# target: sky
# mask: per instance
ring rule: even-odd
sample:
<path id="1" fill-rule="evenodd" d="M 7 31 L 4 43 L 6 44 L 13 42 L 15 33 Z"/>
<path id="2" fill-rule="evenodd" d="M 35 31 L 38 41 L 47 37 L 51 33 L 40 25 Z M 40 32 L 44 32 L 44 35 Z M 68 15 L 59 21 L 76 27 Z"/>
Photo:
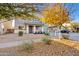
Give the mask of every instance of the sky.
<path id="1" fill-rule="evenodd" d="M 67 7 L 71 9 L 68 11 L 73 11 L 73 13 L 71 15 L 72 19 L 73 17 L 73 22 L 78 22 L 79 24 L 79 3 L 65 3 L 65 7 Z M 42 10 L 45 6 L 50 5 L 54 4 L 53 3 L 47 4 L 42 3 L 44 4 L 37 4 L 37 8 L 40 10 Z"/>
<path id="2" fill-rule="evenodd" d="M 69 3 L 68 2 L 67 7 L 74 7 L 72 8 L 73 10 L 73 15 L 72 13 L 73 21 L 74 22 L 79 22 L 79 3 Z M 72 11 L 71 9 L 70 11 Z"/>

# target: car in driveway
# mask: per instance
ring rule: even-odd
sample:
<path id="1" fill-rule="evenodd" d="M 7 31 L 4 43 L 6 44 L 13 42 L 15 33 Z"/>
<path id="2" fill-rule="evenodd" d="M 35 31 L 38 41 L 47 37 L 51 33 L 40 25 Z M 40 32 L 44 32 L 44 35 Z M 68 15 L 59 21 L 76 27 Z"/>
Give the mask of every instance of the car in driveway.
<path id="1" fill-rule="evenodd" d="M 71 31 L 67 30 L 61 30 L 61 33 L 69 33 Z"/>
<path id="2" fill-rule="evenodd" d="M 69 39 L 69 35 L 70 31 L 68 30 L 61 30 L 62 38 L 67 39 Z"/>

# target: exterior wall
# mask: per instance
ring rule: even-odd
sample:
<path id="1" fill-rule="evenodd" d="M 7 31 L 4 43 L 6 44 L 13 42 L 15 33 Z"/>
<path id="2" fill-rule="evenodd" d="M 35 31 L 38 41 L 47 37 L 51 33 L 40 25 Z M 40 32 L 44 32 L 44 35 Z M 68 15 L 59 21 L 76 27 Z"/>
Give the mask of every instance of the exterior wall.
<path id="1" fill-rule="evenodd" d="M 24 26 L 25 29 L 21 30 L 18 29 L 18 26 L 15 26 L 15 20 L 11 20 L 11 21 L 4 22 L 3 25 L 4 26 L 0 25 L 1 26 L 3 26 L 1 27 L 5 29 L 4 30 L 5 33 L 7 29 L 14 29 L 14 33 L 18 33 L 19 31 L 23 31 L 25 33 L 29 34 L 29 26 L 31 25 L 26 25 L 26 28 L 25 25 L 21 25 Z M 48 28 L 47 30 L 47 26 L 42 25 L 44 26 L 42 26 L 32 25 L 30 26 L 34 26 L 33 27 L 32 31 L 33 29 L 33 33 L 38 32 L 36 31 L 47 32 Z M 3 31 L 1 30 L 0 30 L 1 32 Z M 38 28 L 37 29 L 37 27 L 38 27 Z M 0 29 L 1 29 L 2 28 L 0 28 Z"/>
<path id="2" fill-rule="evenodd" d="M 12 29 L 12 22 L 10 21 L 6 21 L 8 22 L 4 22 L 4 29 Z"/>
<path id="3" fill-rule="evenodd" d="M 32 31 L 34 32 L 32 33 L 39 32 L 43 32 L 47 31 L 46 27 L 45 29 L 44 26 L 39 26 L 38 29 L 36 25 L 33 25 Z M 26 25 L 25 30 L 19 30 L 18 28 L 14 30 L 14 33 L 19 33 L 17 32 L 22 31 L 27 34 L 31 34 L 29 33 L 30 29 L 29 26 L 31 25 Z"/>
<path id="4" fill-rule="evenodd" d="M 23 33 L 26 33 L 26 29 L 25 26 L 23 26 L 24 28 L 23 29 L 19 29 L 19 26 L 15 27 L 14 28 L 14 33 L 18 33 L 19 31 L 23 31 Z"/>
<path id="5" fill-rule="evenodd" d="M 14 21 L 13 20 L 9 21 L 3 22 L 4 26 L 4 32 L 7 33 L 13 33 L 14 31 Z"/>
<path id="6" fill-rule="evenodd" d="M 26 30 L 14 30 L 14 33 L 18 33 L 19 31 L 23 31 L 23 33 L 26 33 Z"/>
<path id="7" fill-rule="evenodd" d="M 26 32 L 25 33 L 29 34 L 29 33 L 31 30 L 32 28 L 32 33 L 34 33 L 38 31 L 45 32 L 47 32 L 47 26 L 44 26 L 42 22 L 38 21 L 34 20 L 36 21 L 31 21 L 27 20 L 27 21 L 19 19 L 14 21 L 15 22 L 14 25 L 15 23 L 14 28 L 15 26 L 14 30 L 15 28 L 15 33 L 19 31 L 19 29 L 16 29 L 16 27 L 21 26 L 25 26 L 25 30 L 22 30 Z M 34 26 L 31 28 L 29 28 L 29 26 Z M 37 27 L 37 26 L 39 26 L 38 30 Z"/>

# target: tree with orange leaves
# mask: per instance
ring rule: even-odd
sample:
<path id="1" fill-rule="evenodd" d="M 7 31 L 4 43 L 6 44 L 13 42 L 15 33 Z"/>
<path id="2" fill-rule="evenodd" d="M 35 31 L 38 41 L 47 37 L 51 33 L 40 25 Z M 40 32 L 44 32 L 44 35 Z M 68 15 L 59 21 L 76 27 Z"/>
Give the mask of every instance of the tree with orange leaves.
<path id="1" fill-rule="evenodd" d="M 44 22 L 51 25 L 51 26 L 54 25 L 58 27 L 58 28 L 60 32 L 61 28 L 62 24 L 63 24 L 70 21 L 69 12 L 68 14 L 69 10 L 68 12 L 67 8 L 64 8 L 66 7 L 62 4 L 56 3 L 58 4 L 54 4 L 53 7 L 47 7 L 43 10 L 43 14 L 42 12 L 44 18 L 43 19 Z"/>

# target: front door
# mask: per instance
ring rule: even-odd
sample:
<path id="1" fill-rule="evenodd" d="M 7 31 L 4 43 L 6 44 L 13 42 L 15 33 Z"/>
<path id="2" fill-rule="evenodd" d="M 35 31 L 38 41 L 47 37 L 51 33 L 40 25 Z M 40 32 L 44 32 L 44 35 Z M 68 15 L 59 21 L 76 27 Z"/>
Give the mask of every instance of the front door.
<path id="1" fill-rule="evenodd" d="M 29 33 L 33 33 L 33 26 L 29 26 Z"/>

